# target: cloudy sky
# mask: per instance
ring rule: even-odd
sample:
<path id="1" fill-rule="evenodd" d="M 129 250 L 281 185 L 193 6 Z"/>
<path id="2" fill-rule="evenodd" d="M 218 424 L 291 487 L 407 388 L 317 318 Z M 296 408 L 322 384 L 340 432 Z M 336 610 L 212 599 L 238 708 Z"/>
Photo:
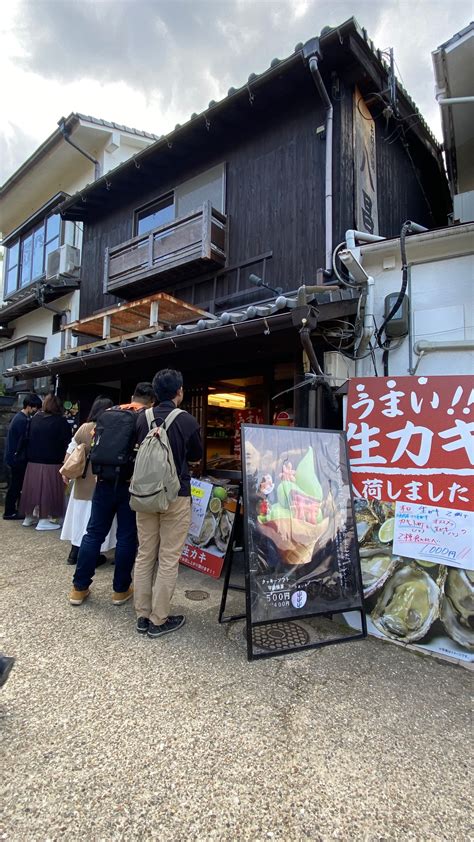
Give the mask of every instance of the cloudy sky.
<path id="1" fill-rule="evenodd" d="M 56 129 L 58 119 L 75 110 L 162 135 L 227 92 L 229 87 L 243 84 L 251 72 L 262 72 L 275 56 L 282 58 L 290 54 L 296 44 L 318 34 L 325 25 L 335 26 L 354 14 L 379 48 L 394 47 L 399 76 L 435 133 L 440 137 L 438 108 L 435 102 L 431 51 L 468 23 L 473 16 L 473 0 L 10 0 L 2 5 L 0 59 L 2 90 L 0 134 L 0 184 Z"/>

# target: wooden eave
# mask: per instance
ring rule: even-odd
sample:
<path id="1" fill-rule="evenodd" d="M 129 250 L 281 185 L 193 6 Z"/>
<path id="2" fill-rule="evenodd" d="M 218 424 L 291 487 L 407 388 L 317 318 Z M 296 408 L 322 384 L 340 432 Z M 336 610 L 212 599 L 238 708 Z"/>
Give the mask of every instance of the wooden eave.
<path id="1" fill-rule="evenodd" d="M 62 326 L 61 330 L 66 332 L 66 348 L 64 354 L 71 350 L 71 339 L 72 335 L 98 338 L 94 341 L 78 346 L 83 350 L 107 345 L 107 341 L 121 339 L 125 340 L 152 334 L 159 330 L 172 329 L 178 324 L 185 324 L 194 321 L 200 317 L 213 318 L 205 311 L 163 292 L 104 309 L 90 316 Z"/>

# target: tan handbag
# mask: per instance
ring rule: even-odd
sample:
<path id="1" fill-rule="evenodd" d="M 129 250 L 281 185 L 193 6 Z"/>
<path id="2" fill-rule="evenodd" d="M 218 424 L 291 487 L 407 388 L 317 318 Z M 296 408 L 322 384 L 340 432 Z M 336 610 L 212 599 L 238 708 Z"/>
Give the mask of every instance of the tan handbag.
<path id="1" fill-rule="evenodd" d="M 82 443 L 77 445 L 77 446 L 70 455 L 68 455 L 64 463 L 60 469 L 60 474 L 67 479 L 76 479 L 84 475 L 87 467 L 87 452 L 85 444 Z"/>

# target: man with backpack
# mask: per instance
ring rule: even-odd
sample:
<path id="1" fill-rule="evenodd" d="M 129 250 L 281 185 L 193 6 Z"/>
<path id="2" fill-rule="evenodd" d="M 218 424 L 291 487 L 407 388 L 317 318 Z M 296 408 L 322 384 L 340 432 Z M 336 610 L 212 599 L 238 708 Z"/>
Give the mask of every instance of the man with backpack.
<path id="1" fill-rule="evenodd" d="M 131 506 L 136 510 L 139 545 L 134 574 L 134 602 L 137 619 L 137 632 L 153 638 L 175 631 L 185 624 L 184 615 L 170 616 L 169 610 L 178 575 L 179 560 L 191 522 L 191 492 L 188 462 L 199 462 L 203 454 L 199 424 L 193 415 L 178 409 L 183 400 L 183 378 L 180 372 L 170 369 L 158 371 L 153 380 L 153 389 L 159 403 L 153 410 L 141 413 L 137 420 L 137 439 L 140 446 L 131 487 Z"/>
<path id="2" fill-rule="evenodd" d="M 131 403 L 110 408 L 101 415 L 96 424 L 90 456 L 92 470 L 98 479 L 92 500 L 91 514 L 86 533 L 82 539 L 73 580 L 73 587 L 69 595 L 70 605 L 81 605 L 89 595 L 90 587 L 100 553 L 100 548 L 111 527 L 115 514 L 117 518 L 117 529 L 112 601 L 114 605 L 122 605 L 132 597 L 131 575 L 137 548 L 137 536 L 135 514 L 129 506 L 129 486 L 133 468 L 137 435 L 136 430 L 137 418 L 154 403 L 154 393 L 151 383 L 140 383 L 136 386 Z"/>

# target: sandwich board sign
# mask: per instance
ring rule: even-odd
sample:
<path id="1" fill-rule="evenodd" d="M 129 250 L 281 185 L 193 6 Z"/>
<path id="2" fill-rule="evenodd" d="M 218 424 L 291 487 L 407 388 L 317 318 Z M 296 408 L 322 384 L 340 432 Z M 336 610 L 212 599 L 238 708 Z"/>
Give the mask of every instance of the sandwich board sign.
<path id="1" fill-rule="evenodd" d="M 241 429 L 242 445 L 247 637 L 248 660 L 366 637 L 361 575 L 351 493 L 351 484 L 345 432 L 244 424 Z M 256 628 L 277 623 L 284 629 L 288 621 L 324 615 L 336 615 L 348 611 L 358 612 L 361 620 L 361 633 L 348 635 L 339 629 L 331 640 L 306 643 L 272 651 L 257 651 L 254 642 Z"/>

